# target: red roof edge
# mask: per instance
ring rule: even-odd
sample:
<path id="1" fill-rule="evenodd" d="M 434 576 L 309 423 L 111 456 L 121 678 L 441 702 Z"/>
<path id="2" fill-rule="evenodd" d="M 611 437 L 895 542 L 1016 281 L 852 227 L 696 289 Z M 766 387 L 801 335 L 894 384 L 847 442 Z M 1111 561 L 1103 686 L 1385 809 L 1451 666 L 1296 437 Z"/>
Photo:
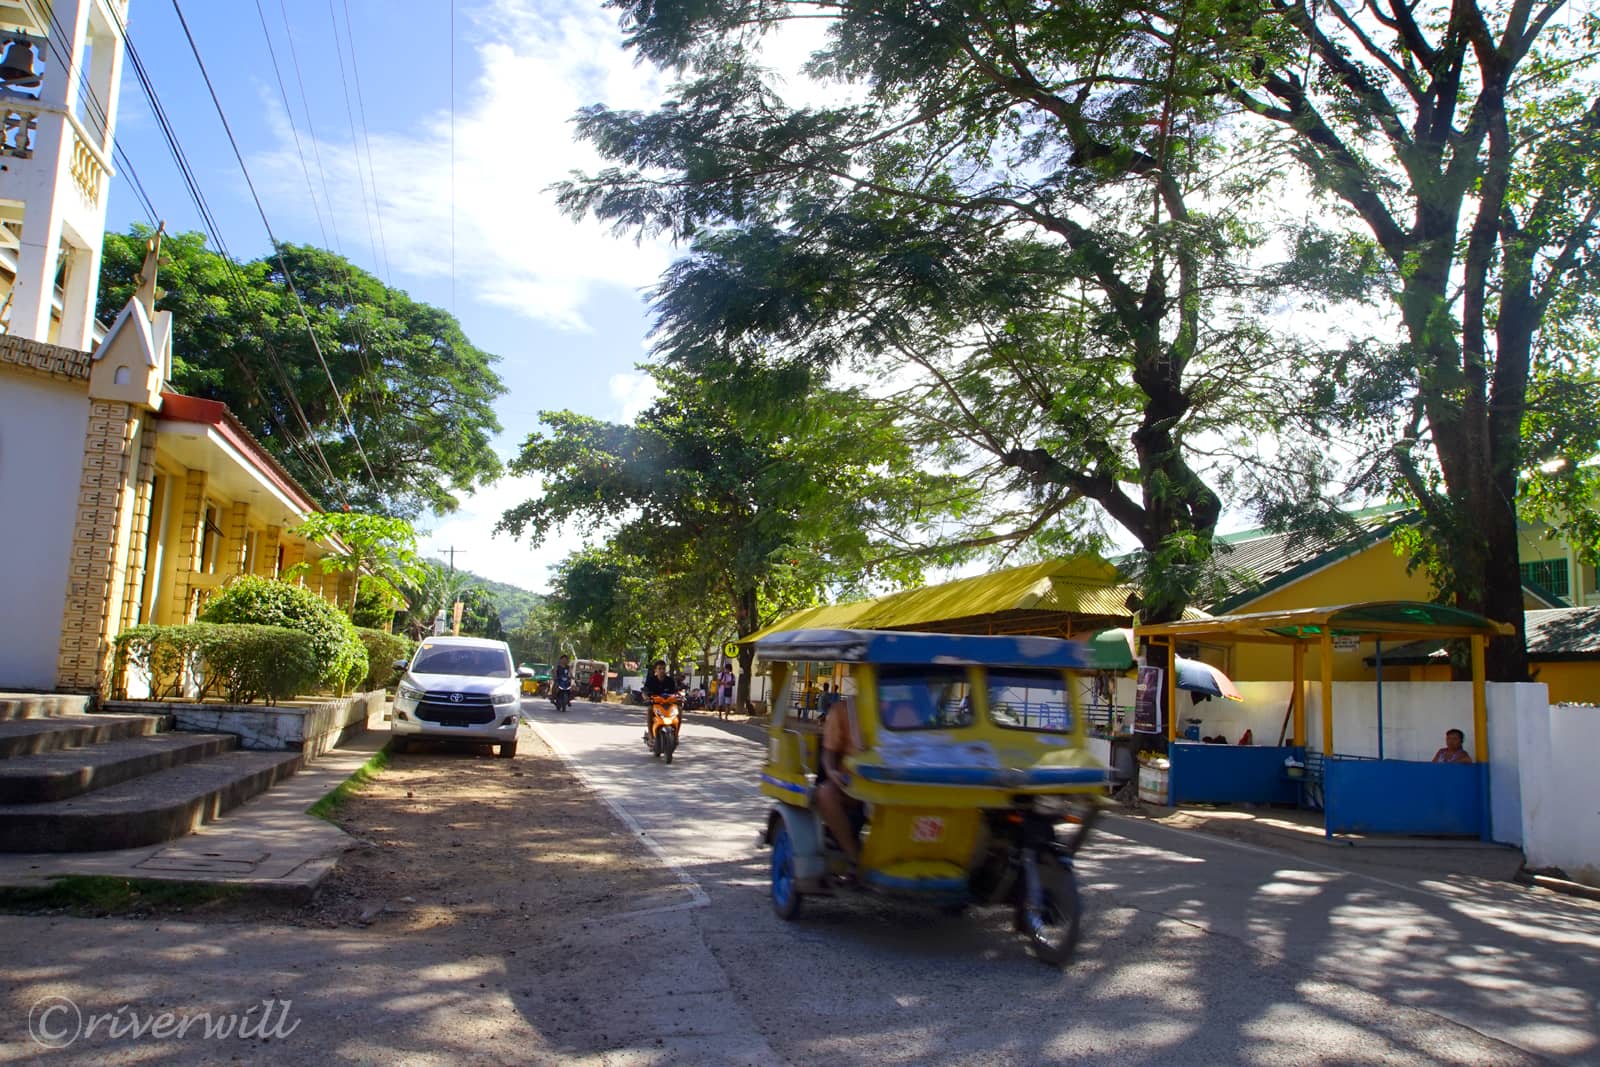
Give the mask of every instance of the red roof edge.
<path id="1" fill-rule="evenodd" d="M 264 477 L 304 510 L 311 512 L 322 510 L 319 504 L 243 425 L 223 402 L 162 391 L 162 405 L 157 415 L 158 421 L 189 422 L 210 426 L 251 462 Z"/>

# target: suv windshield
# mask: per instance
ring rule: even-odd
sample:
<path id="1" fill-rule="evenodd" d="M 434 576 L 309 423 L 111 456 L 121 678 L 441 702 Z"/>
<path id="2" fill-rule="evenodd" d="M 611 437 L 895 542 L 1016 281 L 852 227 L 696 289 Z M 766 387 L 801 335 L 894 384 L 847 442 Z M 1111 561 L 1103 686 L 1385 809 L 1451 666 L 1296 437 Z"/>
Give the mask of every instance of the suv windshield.
<path id="1" fill-rule="evenodd" d="M 973 721 L 970 687 L 965 669 L 932 667 L 886 667 L 879 670 L 878 689 L 879 722 L 885 727 L 894 731 L 947 729 L 969 726 Z"/>
<path id="2" fill-rule="evenodd" d="M 414 673 L 435 674 L 498 678 L 512 677 L 511 661 L 507 650 L 487 647 L 434 646 L 420 649 L 410 669 Z"/>
<path id="3" fill-rule="evenodd" d="M 998 725 L 1007 728 L 1070 733 L 1072 726 L 1070 698 L 1060 674 L 1015 670 L 991 670 L 988 675 L 988 701 L 991 719 Z"/>

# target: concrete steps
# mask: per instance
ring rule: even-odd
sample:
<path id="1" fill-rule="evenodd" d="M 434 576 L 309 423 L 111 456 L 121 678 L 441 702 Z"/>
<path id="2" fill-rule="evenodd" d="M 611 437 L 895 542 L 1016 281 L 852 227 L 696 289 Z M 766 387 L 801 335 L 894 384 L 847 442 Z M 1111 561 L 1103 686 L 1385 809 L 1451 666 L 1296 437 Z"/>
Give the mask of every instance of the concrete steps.
<path id="1" fill-rule="evenodd" d="M 30 804 L 66 799 L 182 764 L 212 757 L 237 748 L 237 738 L 231 735 L 214 734 L 163 733 L 41 753 L 25 759 L 0 760 L 0 805 Z"/>
<path id="2" fill-rule="evenodd" d="M 0 721 L 68 714 L 86 714 L 89 709 L 89 700 L 87 696 L 59 694 L 0 694 Z"/>
<path id="3" fill-rule="evenodd" d="M 304 762 L 299 752 L 231 751 L 194 763 L 173 767 L 69 799 L 37 803 L 0 805 L 0 852 L 69 852 L 130 848 L 162 842 L 188 833 L 296 772 Z"/>
<path id="4" fill-rule="evenodd" d="M 168 728 L 169 722 L 165 716 L 131 715 L 63 715 L 0 721 L 0 759 L 8 759 L 121 740 L 129 738 L 153 736 Z"/>
<path id="5" fill-rule="evenodd" d="M 85 714 L 86 698 L 39 694 L 0 694 L 0 852 L 73 852 L 135 848 L 181 837 L 298 771 L 306 760 L 301 752 L 240 751 L 232 734 L 175 732 L 171 715 Z"/>

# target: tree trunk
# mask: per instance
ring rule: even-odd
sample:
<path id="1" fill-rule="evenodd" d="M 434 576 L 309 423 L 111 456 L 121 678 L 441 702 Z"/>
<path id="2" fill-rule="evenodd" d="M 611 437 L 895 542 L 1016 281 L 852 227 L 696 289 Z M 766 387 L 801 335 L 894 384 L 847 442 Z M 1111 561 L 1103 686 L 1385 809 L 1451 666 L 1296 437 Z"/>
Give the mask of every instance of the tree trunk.
<path id="1" fill-rule="evenodd" d="M 734 598 L 734 610 L 737 634 L 740 640 L 758 629 L 757 602 L 757 590 L 751 586 L 740 591 Z M 741 643 L 738 656 L 739 668 L 736 686 L 735 707 L 744 709 L 748 715 L 751 709 L 750 698 L 753 664 L 755 652 L 752 646 Z"/>

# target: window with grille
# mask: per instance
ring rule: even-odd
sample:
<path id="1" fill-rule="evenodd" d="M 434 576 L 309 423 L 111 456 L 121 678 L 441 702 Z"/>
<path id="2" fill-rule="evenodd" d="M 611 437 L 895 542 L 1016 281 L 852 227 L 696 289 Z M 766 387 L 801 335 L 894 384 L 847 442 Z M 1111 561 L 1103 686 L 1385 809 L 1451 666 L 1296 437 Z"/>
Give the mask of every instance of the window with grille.
<path id="1" fill-rule="evenodd" d="M 1565 558 L 1523 562 L 1518 566 L 1522 580 L 1559 596 L 1566 597 L 1570 595 L 1568 562 Z"/>

